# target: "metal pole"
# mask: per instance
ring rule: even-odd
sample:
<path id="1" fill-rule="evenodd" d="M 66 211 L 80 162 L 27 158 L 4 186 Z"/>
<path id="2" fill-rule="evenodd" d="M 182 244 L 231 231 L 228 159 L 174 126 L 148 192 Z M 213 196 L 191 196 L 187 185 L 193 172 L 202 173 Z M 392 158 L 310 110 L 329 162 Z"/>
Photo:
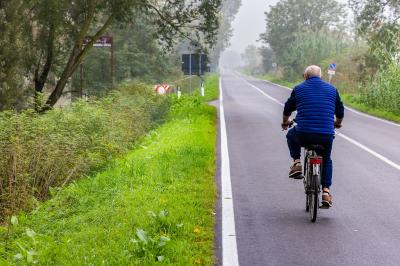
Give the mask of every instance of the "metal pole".
<path id="1" fill-rule="evenodd" d="M 80 66 L 80 96 L 82 100 L 83 98 L 83 63 L 81 63 Z"/>
<path id="2" fill-rule="evenodd" d="M 115 83 L 114 76 L 114 48 L 113 37 L 110 37 L 111 45 L 111 74 L 110 72 L 111 76 L 111 81 L 113 87 Z"/>
<path id="3" fill-rule="evenodd" d="M 190 95 L 192 91 L 192 54 L 190 54 L 189 59 L 189 68 L 190 82 L 189 80 L 190 86 Z"/>
<path id="4" fill-rule="evenodd" d="M 201 70 L 202 63 L 201 65 L 202 58 L 201 54 L 198 54 L 199 62 L 199 70 L 198 74 L 200 79 L 200 85 L 201 95 L 204 96 L 202 84 L 202 79 L 201 74 L 202 76 L 202 68 Z"/>

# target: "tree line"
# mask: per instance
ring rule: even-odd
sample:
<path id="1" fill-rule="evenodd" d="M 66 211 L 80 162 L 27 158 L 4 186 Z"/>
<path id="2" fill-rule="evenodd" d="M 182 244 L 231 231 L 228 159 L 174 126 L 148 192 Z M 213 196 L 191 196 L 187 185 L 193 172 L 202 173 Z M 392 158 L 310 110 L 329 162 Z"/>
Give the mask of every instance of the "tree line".
<path id="1" fill-rule="evenodd" d="M 349 0 L 347 5 L 334 0 L 281 0 L 266 12 L 266 31 L 260 36 L 263 44 L 262 48 L 249 47 L 243 55 L 247 62 L 247 69 L 254 74 L 268 72 L 282 79 L 293 82 L 301 81 L 303 69 L 308 65 L 313 64 L 322 65 L 325 77 L 328 66 L 332 63 L 337 63 L 337 73 L 333 81 L 342 91 L 351 94 L 353 100 L 374 108 L 379 108 L 400 115 L 400 74 L 399 65 L 400 45 L 400 24 L 398 20 L 400 16 L 400 1 L 394 0 Z M 258 62 L 256 66 L 248 62 Z"/>
<path id="2" fill-rule="evenodd" d="M 37 110 L 52 108 L 64 93 L 66 86 L 76 83 L 76 77 L 71 79 L 85 60 L 89 60 L 88 65 L 98 70 L 86 73 L 91 82 L 98 78 L 104 88 L 102 69 L 107 63 L 96 57 L 105 57 L 106 51 L 94 50 L 93 45 L 101 36 L 110 35 L 115 37 L 118 48 L 116 55 L 120 69 L 116 74 L 118 81 L 128 78 L 140 78 L 144 76 L 160 77 L 160 73 L 170 74 L 176 66 L 178 45 L 185 42 L 199 50 L 208 52 L 216 59 L 227 44 L 230 32 L 230 24 L 240 5 L 240 0 L 165 1 L 135 0 L 87 0 L 83 1 L 65 0 L 0 0 L 0 79 L 0 110 L 25 108 L 32 96 Z"/>

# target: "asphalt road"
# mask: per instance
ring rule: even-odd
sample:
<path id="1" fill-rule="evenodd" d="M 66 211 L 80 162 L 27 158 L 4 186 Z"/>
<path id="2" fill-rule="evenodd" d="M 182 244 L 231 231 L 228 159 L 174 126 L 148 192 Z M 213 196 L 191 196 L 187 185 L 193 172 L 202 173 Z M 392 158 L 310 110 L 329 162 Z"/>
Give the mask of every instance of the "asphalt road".
<path id="1" fill-rule="evenodd" d="M 262 81 L 241 77 L 234 73 L 224 73 L 222 77 L 223 104 L 225 115 L 230 167 L 238 256 L 240 265 L 400 265 L 400 170 L 394 167 L 400 165 L 400 126 L 361 115 L 348 110 L 345 115 L 344 126 L 339 132 L 362 145 L 364 149 L 340 136 L 336 137 L 333 150 L 334 177 L 332 189 L 334 205 L 331 210 L 320 210 L 316 224 L 311 223 L 305 210 L 305 197 L 301 181 L 291 180 L 287 177 L 291 161 L 286 143 L 285 134 L 280 127 L 283 107 L 273 99 L 282 103 L 289 97 L 290 91 L 281 87 Z"/>

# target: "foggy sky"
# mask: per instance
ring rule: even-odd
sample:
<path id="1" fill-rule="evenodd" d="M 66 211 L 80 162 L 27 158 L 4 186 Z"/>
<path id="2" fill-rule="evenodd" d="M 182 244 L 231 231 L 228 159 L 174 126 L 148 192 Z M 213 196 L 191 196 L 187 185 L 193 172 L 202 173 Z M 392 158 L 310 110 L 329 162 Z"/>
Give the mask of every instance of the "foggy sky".
<path id="1" fill-rule="evenodd" d="M 275 4 L 280 0 L 242 0 L 242 5 L 239 11 L 233 24 L 234 34 L 231 40 L 231 45 L 227 50 L 233 50 L 237 52 L 242 53 L 247 46 L 251 44 L 257 44 L 257 40 L 259 39 L 259 35 L 265 31 L 266 24 L 265 19 L 265 12 L 269 10 L 269 6 Z M 338 1 L 344 4 L 347 3 L 347 0 L 340 0 Z M 258 46 L 262 44 L 259 42 Z"/>
<path id="2" fill-rule="evenodd" d="M 256 44 L 256 42 L 259 38 L 259 35 L 265 31 L 265 16 L 264 12 L 267 11 L 269 6 L 274 4 L 278 2 L 278 0 L 242 0 L 242 5 L 239 11 L 233 24 L 234 34 L 231 40 L 231 46 L 227 49 L 236 51 L 242 53 L 247 46 L 251 44 Z"/>

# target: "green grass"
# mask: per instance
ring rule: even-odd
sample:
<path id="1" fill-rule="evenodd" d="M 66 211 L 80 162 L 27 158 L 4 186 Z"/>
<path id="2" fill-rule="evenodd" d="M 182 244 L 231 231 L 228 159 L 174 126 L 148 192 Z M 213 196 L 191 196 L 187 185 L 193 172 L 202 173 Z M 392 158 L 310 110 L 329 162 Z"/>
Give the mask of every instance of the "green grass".
<path id="1" fill-rule="evenodd" d="M 348 106 L 365 113 L 381 118 L 395 122 L 400 122 L 400 116 L 390 112 L 376 108 L 372 108 L 360 102 L 357 95 L 351 94 L 341 93 L 342 101 Z M 296 83 L 291 82 L 277 78 L 270 74 L 265 74 L 267 75 L 259 76 L 258 78 L 270 81 L 270 82 L 291 88 L 295 87 L 300 81 Z"/>
<path id="2" fill-rule="evenodd" d="M 367 106 L 367 105 L 360 102 L 357 95 L 342 93 L 341 96 L 345 104 L 355 109 L 368 114 L 378 117 L 392 121 L 400 123 L 400 116 L 390 112 L 376 108 L 372 108 Z"/>
<path id="3" fill-rule="evenodd" d="M 215 73 L 208 75 L 205 80 L 205 92 L 204 101 L 210 101 L 215 100 L 219 98 L 219 74 Z"/>
<path id="4" fill-rule="evenodd" d="M 184 98 L 174 104 L 168 122 L 148 135 L 136 148 L 123 158 L 117 160 L 104 171 L 96 175 L 79 180 L 59 191 L 53 190 L 54 197 L 29 214 L 19 214 L 17 221 L 14 217 L 8 238 L 6 228 L 0 229 L 0 265 L 28 265 L 35 261 L 40 265 L 213 265 L 214 261 L 213 247 L 214 239 L 214 209 L 216 197 L 215 178 L 216 109 L 203 103 L 197 98 Z"/>

